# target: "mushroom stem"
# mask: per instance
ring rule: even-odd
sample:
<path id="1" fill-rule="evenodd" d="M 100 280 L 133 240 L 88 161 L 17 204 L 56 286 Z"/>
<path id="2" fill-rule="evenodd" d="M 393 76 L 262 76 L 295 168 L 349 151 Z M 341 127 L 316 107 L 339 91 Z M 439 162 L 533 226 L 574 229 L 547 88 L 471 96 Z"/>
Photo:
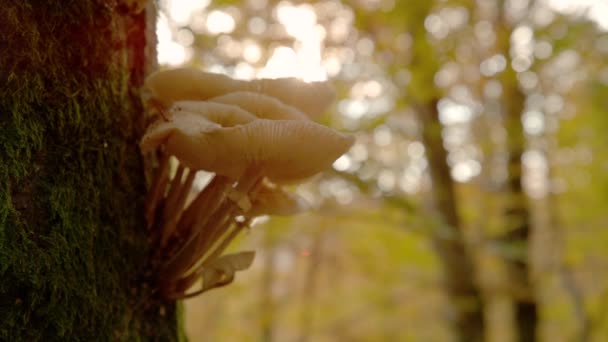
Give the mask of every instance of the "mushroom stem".
<path id="1" fill-rule="evenodd" d="M 176 186 L 175 196 L 174 194 L 172 197 L 173 191 L 169 194 L 164 212 L 163 227 L 161 234 L 160 247 L 164 248 L 172 235 L 173 235 L 176 229 L 178 221 L 183 211 L 184 206 L 191 191 L 192 185 L 196 175 L 196 171 L 190 170 L 184 183 L 178 182 L 179 186 Z M 171 202 L 168 200 L 172 198 Z"/>
<path id="2" fill-rule="evenodd" d="M 156 213 L 156 209 L 158 208 L 159 200 L 163 197 L 166 186 L 169 180 L 169 161 L 170 155 L 167 153 L 162 153 L 157 170 L 147 197 L 146 206 L 146 213 L 147 229 L 150 230 L 155 223 Z"/>
<path id="3" fill-rule="evenodd" d="M 249 218 L 242 222 L 237 222 L 236 226 L 218 243 L 218 241 L 231 226 L 234 221 L 235 215 L 240 212 L 238 205 L 243 197 L 255 196 L 261 187 L 263 178 L 263 170 L 259 167 L 251 167 L 234 189 L 235 196 L 231 198 L 228 196 L 213 216 L 214 219 L 209 221 L 212 226 L 206 228 L 206 232 L 199 234 L 199 242 L 193 260 L 200 260 L 191 267 L 189 272 L 185 272 L 186 276 L 177 282 L 174 290 L 178 293 L 183 292 L 193 285 L 200 275 L 202 270 L 211 262 L 219 257 L 229 244 L 243 228 L 248 226 L 250 222 Z"/>
<path id="4" fill-rule="evenodd" d="M 220 257 L 233 239 L 245 228 L 249 226 L 250 220 L 245 220 L 247 221 L 237 223 L 224 238 L 206 258 L 199 265 L 194 267 L 191 272 L 177 282 L 175 289 L 176 292 L 184 292 L 193 285 L 194 285 L 197 279 L 202 275 L 202 271 L 209 265 L 209 263 Z M 230 226 L 232 222 L 228 222 L 225 226 Z"/>
<path id="5" fill-rule="evenodd" d="M 250 193 L 256 193 L 261 185 L 263 177 L 263 168 L 256 166 L 251 166 L 233 189 L 226 190 L 227 186 L 218 187 L 223 190 L 217 197 L 206 196 L 216 200 L 206 208 L 202 201 L 195 206 L 194 202 L 188 210 L 193 208 L 208 209 L 204 217 L 196 218 L 192 226 L 193 231 L 188 240 L 172 258 L 163 267 L 162 276 L 163 282 L 169 286 L 178 279 L 190 269 L 197 269 L 197 261 L 201 259 L 227 230 L 233 221 L 235 214 L 239 212 L 237 204 Z M 219 246 L 225 246 L 216 248 L 216 254 L 221 252 L 240 230 L 240 229 L 230 234 Z M 181 291 L 173 287 L 170 291 Z M 181 286 L 182 282 L 174 286 Z M 214 185 L 210 184 L 208 188 Z M 232 195 L 228 194 L 229 190 Z"/>
<path id="6" fill-rule="evenodd" d="M 231 223 L 226 212 L 230 207 L 230 202 L 224 202 L 213 215 L 209 221 L 208 225 L 203 226 L 199 234 L 196 244 L 196 253 L 193 259 L 195 262 L 201 258 L 206 252 L 208 248 L 217 238 Z"/>
<path id="7" fill-rule="evenodd" d="M 193 201 L 186 210 L 179 222 L 179 226 L 183 228 L 191 228 L 198 222 L 200 222 L 209 218 L 213 212 L 209 206 L 218 201 L 217 200 L 218 196 L 222 196 L 225 191 L 232 183 L 232 181 L 225 177 L 216 174 L 209 184 L 199 194 Z"/>
<path id="8" fill-rule="evenodd" d="M 231 194 L 228 194 L 224 200 L 225 202 L 221 205 L 213 216 L 215 219 L 210 222 L 213 225 L 207 228 L 205 234 L 200 235 L 198 248 L 197 259 L 203 256 L 223 234 L 233 220 L 235 215 L 239 212 L 238 207 L 241 202 L 245 199 L 249 201 L 248 195 L 258 191 L 263 178 L 263 168 L 256 166 L 252 166 L 247 171 L 243 177 L 239 181 Z"/>
<path id="9" fill-rule="evenodd" d="M 197 253 L 198 242 L 202 231 L 209 219 L 223 201 L 226 188 L 230 186 L 231 182 L 228 178 L 216 175 L 209 185 L 201 192 L 184 213 L 180 219 L 178 226 L 185 232 L 187 237 L 184 243 L 180 244 L 178 249 L 164 265 L 161 272 L 163 281 L 172 281 L 190 267 Z"/>
<path id="10" fill-rule="evenodd" d="M 177 170 L 170 184 L 170 188 L 165 198 L 162 219 L 164 224 L 170 217 L 169 215 L 175 210 L 176 202 L 178 196 L 179 196 L 182 185 L 182 180 L 184 173 L 186 170 L 182 164 L 178 162 Z"/>
<path id="11" fill-rule="evenodd" d="M 212 252 L 208 255 L 197 269 L 195 269 L 193 273 L 200 275 L 200 270 L 206 266 L 209 262 L 215 259 L 220 256 L 223 251 L 227 248 L 229 244 L 243 228 L 249 226 L 250 221 L 249 220 L 242 222 L 237 222 L 234 228 L 230 232 L 216 247 Z M 227 226 L 231 225 L 231 221 Z"/>
<path id="12" fill-rule="evenodd" d="M 249 227 L 250 221 L 252 220 L 248 219 L 242 222 L 238 222 L 228 235 L 219 243 L 216 247 L 204 260 L 199 268 L 193 272 L 200 276 L 200 271 L 212 261 L 220 256 L 225 250 L 228 246 L 231 241 L 235 238 L 237 234 L 243 230 L 244 228 Z"/>

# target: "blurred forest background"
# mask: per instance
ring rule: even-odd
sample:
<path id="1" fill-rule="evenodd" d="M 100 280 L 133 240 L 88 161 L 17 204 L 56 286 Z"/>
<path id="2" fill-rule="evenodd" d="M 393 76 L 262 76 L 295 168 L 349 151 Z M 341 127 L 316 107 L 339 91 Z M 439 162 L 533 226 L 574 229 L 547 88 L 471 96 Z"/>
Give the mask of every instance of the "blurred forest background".
<path id="1" fill-rule="evenodd" d="M 187 332 L 192 341 L 446 341 L 455 337 L 466 342 L 486 337 L 487 341 L 531 341 L 535 333 L 541 341 L 608 341 L 608 216 L 605 212 L 608 196 L 608 2 L 601 0 L 333 0 L 303 1 L 245 0 L 241 1 L 161 0 L 158 4 L 158 57 L 161 67 L 189 65 L 243 79 L 294 76 L 306 81 L 331 80 L 338 92 L 336 103 L 319 121 L 358 137 L 353 149 L 335 162 L 332 170 L 296 190 L 314 206 L 309 213 L 287 218 L 260 218 L 233 248 L 257 250 L 253 268 L 238 275 L 234 284 L 185 301 Z"/>

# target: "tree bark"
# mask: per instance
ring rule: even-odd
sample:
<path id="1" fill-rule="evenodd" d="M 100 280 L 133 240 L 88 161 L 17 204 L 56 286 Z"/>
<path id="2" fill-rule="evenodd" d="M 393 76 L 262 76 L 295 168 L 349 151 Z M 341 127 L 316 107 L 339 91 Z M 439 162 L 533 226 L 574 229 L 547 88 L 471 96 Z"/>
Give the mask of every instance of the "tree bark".
<path id="1" fill-rule="evenodd" d="M 147 234 L 144 223 L 143 206 L 146 190 L 143 165 L 138 148 L 138 141 L 144 129 L 143 107 L 138 94 L 146 72 L 146 13 L 119 1 L 87 0 L 56 2 L 3 1 L 0 7 L 0 166 L 0 340 L 12 341 L 65 340 L 176 340 L 179 336 L 175 306 L 156 299 L 146 270 L 149 251 Z"/>

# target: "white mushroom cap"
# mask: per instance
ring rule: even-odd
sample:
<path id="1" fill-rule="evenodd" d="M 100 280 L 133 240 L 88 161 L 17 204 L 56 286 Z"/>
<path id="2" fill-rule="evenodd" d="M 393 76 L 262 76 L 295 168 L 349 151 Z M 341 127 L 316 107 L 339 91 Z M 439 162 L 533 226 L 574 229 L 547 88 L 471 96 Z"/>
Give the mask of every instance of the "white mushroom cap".
<path id="1" fill-rule="evenodd" d="M 315 118 L 321 115 L 335 99 L 335 91 L 332 85 L 328 82 L 304 82 L 295 78 L 279 78 L 275 79 L 256 79 L 246 84 L 246 90 L 266 94 L 276 98 L 287 104 L 291 105 L 301 110 L 311 118 Z"/>
<path id="2" fill-rule="evenodd" d="M 251 113 L 235 105 L 211 102 L 197 101 L 179 101 L 174 103 L 170 110 L 170 113 L 184 111 L 198 114 L 208 120 L 224 127 L 231 127 L 237 125 L 245 124 L 257 119 L 257 117 Z"/>
<path id="3" fill-rule="evenodd" d="M 201 135 L 197 142 L 200 144 L 200 151 L 209 152 L 213 151 L 216 155 L 214 163 L 208 166 L 214 171 L 232 178 L 239 178 L 249 165 L 258 165 L 263 169 L 263 173 L 271 180 L 282 183 L 303 180 L 331 166 L 332 162 L 349 149 L 353 142 L 353 138 L 310 121 L 278 121 L 259 119 L 248 124 L 209 132 Z M 216 147 L 215 141 L 222 142 Z M 197 163 L 193 160 L 193 167 Z"/>
<path id="4" fill-rule="evenodd" d="M 232 92 L 247 91 L 265 94 L 278 99 L 282 102 L 295 107 L 305 112 L 308 116 L 315 117 L 322 113 L 334 99 L 336 93 L 328 82 L 315 82 L 307 83 L 294 78 L 258 79 L 250 81 L 234 80 L 225 75 L 206 72 L 193 68 L 179 68 L 155 72 L 146 79 L 145 84 L 156 99 L 166 106 L 170 105 L 174 102 L 182 100 L 205 100 Z"/>
<path id="5" fill-rule="evenodd" d="M 253 114 L 259 118 L 274 120 L 309 120 L 308 116 L 307 116 L 295 107 L 287 105 L 276 99 L 267 95 L 251 92 L 243 91 L 239 91 L 212 98 L 209 101 L 237 106 Z"/>
<path id="6" fill-rule="evenodd" d="M 280 183 L 300 181 L 330 167 L 333 161 L 349 149 L 353 142 L 353 137 L 340 133 L 311 121 L 275 120 L 258 119 L 248 124 L 224 128 L 225 127 L 210 126 L 207 120 L 187 112 L 183 115 L 178 111 L 170 122 L 165 123 L 160 128 L 154 127 L 147 132 L 142 141 L 142 150 L 147 150 L 156 146 L 149 141 L 160 142 L 164 141 L 166 150 L 170 154 L 174 155 L 189 169 L 210 171 L 234 179 L 239 179 L 249 167 L 255 166 L 272 181 Z M 201 123 L 192 122 L 199 118 Z M 162 138 L 157 138 L 160 130 Z"/>
<path id="7" fill-rule="evenodd" d="M 167 140 L 174 132 L 178 131 L 185 135 L 194 136 L 217 129 L 222 128 L 219 124 L 209 121 L 198 114 L 184 111 L 172 113 L 170 120 L 166 121 L 160 120 L 149 126 L 140 143 L 140 148 L 143 154 L 153 150 L 167 141 Z"/>
<path id="8" fill-rule="evenodd" d="M 145 85 L 152 93 L 154 97 L 166 106 L 170 105 L 174 102 L 182 100 L 204 100 L 237 90 L 238 87 L 234 80 L 225 75 L 212 73 L 203 72 L 194 68 L 178 68 L 176 69 L 164 70 L 155 72 L 146 78 Z"/>

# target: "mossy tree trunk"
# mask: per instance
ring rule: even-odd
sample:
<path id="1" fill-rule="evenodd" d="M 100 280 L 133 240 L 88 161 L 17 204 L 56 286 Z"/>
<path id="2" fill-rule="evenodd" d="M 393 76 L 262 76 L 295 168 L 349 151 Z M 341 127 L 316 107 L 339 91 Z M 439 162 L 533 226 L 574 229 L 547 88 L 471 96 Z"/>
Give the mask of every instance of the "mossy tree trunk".
<path id="1" fill-rule="evenodd" d="M 146 191 L 143 166 L 137 142 L 144 129 L 143 110 L 139 92 L 146 70 L 146 13 L 119 1 L 87 0 L 56 2 L 15 0 L 2 2 L 0 13 L 0 340 L 12 341 L 65 340 L 174 340 L 178 338 L 174 305 L 155 299 L 145 272 L 149 253 L 143 215 L 143 205 Z"/>

